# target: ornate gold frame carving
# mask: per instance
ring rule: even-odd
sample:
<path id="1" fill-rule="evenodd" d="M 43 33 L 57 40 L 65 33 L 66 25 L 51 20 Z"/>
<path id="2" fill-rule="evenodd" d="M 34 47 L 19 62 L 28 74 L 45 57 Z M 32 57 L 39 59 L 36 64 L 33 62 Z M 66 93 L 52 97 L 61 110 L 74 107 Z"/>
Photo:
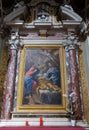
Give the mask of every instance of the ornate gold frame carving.
<path id="1" fill-rule="evenodd" d="M 66 69 L 65 54 L 64 49 L 62 45 L 58 45 L 57 43 L 57 45 L 53 44 L 54 45 L 46 44 L 38 44 L 40 45 L 34 44 L 29 44 L 31 45 L 26 44 L 22 50 L 21 53 L 20 65 L 19 74 L 18 86 L 17 99 L 17 107 L 16 112 L 22 112 L 37 113 L 66 113 L 68 103 L 67 105 L 67 98 L 63 97 L 63 94 L 66 93 L 67 93 L 66 76 Z M 35 104 L 37 105 L 32 104 L 34 105 L 23 105 L 22 101 L 23 97 L 24 85 L 24 73 L 25 69 L 26 55 L 26 50 L 29 49 L 35 49 L 33 48 L 38 49 L 44 49 L 48 48 L 53 49 L 58 49 L 60 54 L 60 61 L 61 77 L 61 85 L 62 97 L 62 101 L 61 105 L 57 104 L 57 105 L 52 104 L 54 105 L 42 105 L 44 104 L 39 105 Z"/>

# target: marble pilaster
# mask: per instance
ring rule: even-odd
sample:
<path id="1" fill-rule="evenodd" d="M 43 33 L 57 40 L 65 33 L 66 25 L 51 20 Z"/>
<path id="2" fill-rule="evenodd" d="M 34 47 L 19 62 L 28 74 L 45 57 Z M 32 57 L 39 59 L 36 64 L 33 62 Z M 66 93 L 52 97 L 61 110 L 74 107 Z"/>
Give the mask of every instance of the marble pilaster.
<path id="1" fill-rule="evenodd" d="M 77 41 L 76 43 L 74 39 L 68 39 L 68 42 L 65 47 L 66 54 L 67 64 L 67 69 L 68 83 L 68 87 L 69 103 L 69 108 L 73 110 L 74 111 L 76 111 L 76 115 L 77 119 L 81 119 L 82 118 L 81 105 L 80 86 L 79 70 L 78 66 L 77 57 L 77 52 L 76 54 L 78 47 Z"/>
<path id="2" fill-rule="evenodd" d="M 3 115 L 3 119 L 10 119 L 11 115 L 12 108 L 13 104 L 14 88 L 15 74 L 16 60 L 16 52 L 17 54 L 16 50 L 11 49 L 10 52 L 10 61 L 9 61 L 7 73 L 6 78 L 6 84 L 5 93 L 4 100 Z"/>
<path id="3" fill-rule="evenodd" d="M 15 83 L 16 69 L 16 63 L 17 57 L 18 47 L 20 44 L 19 36 L 18 33 L 15 33 L 11 35 L 11 40 L 10 38 L 9 43 L 10 49 L 9 47 L 10 51 L 10 56 L 7 69 L 6 80 L 6 85 L 4 93 L 3 109 L 2 116 L 3 119 L 9 119 L 11 118 L 11 114 L 13 107 L 14 97 Z"/>

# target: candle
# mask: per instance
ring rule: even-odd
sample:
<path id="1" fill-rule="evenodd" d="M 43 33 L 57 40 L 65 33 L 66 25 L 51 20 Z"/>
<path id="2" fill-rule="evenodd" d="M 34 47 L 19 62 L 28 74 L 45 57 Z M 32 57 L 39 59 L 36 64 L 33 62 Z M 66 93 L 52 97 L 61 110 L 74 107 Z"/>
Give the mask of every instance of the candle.
<path id="1" fill-rule="evenodd" d="M 27 120 L 26 119 L 25 125 L 28 126 L 29 126 L 29 124 Z"/>
<path id="2" fill-rule="evenodd" d="M 40 121 L 40 126 L 43 126 L 43 120 L 41 116 Z"/>

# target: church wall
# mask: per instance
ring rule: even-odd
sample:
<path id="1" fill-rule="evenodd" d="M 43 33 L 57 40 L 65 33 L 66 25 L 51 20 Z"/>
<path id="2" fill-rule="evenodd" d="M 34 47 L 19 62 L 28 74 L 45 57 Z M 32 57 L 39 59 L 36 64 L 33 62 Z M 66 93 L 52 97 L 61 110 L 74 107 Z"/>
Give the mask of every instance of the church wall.
<path id="1" fill-rule="evenodd" d="M 89 98 L 88 85 L 88 81 L 87 72 L 88 74 L 87 65 L 87 59 L 86 61 L 87 57 L 86 53 L 87 55 L 86 50 L 86 46 L 85 45 L 87 44 L 82 43 L 82 47 L 80 47 L 79 60 L 80 73 L 82 88 L 82 101 L 84 113 L 84 117 L 89 124 Z"/>
<path id="2" fill-rule="evenodd" d="M 8 48 L 4 46 L 2 52 L 1 60 L 0 67 L 0 112 L 2 108 L 2 106 L 3 94 L 4 84 L 6 71 L 7 60 L 8 56 L 7 57 L 8 53 Z M 0 51 L 1 51 L 1 50 L 0 49 Z"/>
<path id="3" fill-rule="evenodd" d="M 86 75 L 88 86 L 87 85 L 88 92 L 88 96 L 89 94 L 89 79 L 88 81 L 89 77 L 89 55 L 88 57 L 89 49 L 89 37 L 87 37 L 87 39 L 85 41 L 82 45 L 83 45 L 83 49 L 84 59 L 86 70 Z"/>
<path id="4" fill-rule="evenodd" d="M 3 43 L 1 37 L 0 40 L 0 65 L 1 63 L 1 59 L 2 55 Z"/>
<path id="5" fill-rule="evenodd" d="M 87 38 L 83 45 L 83 51 L 84 57 L 85 67 L 86 71 L 85 69 L 86 73 L 87 84 L 88 96 L 87 100 L 88 104 L 87 102 L 88 108 L 86 115 L 87 113 L 87 119 L 89 124 L 89 54 L 88 56 L 89 52 L 89 36 L 87 36 Z"/>

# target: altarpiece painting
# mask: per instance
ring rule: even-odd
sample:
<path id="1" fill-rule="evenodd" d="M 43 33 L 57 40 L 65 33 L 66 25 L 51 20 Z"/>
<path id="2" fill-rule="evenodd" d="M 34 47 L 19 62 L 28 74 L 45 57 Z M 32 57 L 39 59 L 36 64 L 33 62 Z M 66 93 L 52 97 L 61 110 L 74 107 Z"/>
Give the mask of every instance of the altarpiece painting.
<path id="1" fill-rule="evenodd" d="M 38 112 L 38 114 L 40 109 L 40 112 L 62 112 L 66 111 L 66 100 L 63 96 L 64 93 L 66 93 L 66 84 L 65 59 L 64 52 L 62 46 L 58 45 L 25 45 L 23 49 L 22 48 L 21 57 L 20 67 L 19 76 L 18 94 L 17 99 L 17 111 L 23 111 Z"/>

